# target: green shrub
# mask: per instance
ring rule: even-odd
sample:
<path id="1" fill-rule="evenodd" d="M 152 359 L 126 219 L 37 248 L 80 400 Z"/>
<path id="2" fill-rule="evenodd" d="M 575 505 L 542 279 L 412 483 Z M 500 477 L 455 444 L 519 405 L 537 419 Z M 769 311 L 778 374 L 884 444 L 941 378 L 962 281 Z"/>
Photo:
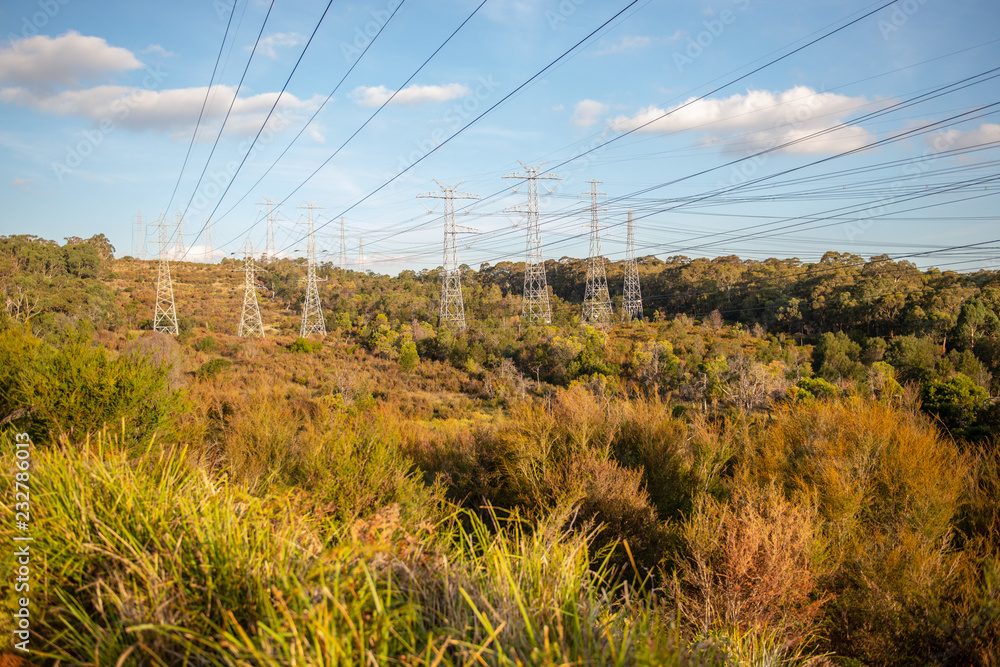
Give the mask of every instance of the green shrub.
<path id="1" fill-rule="evenodd" d="M 62 434 L 81 436 L 98 431 L 105 425 L 117 427 L 124 418 L 128 425 L 128 438 L 133 444 L 145 441 L 174 414 L 179 404 L 179 396 L 167 388 L 167 367 L 124 356 L 113 358 L 107 350 L 76 339 L 60 348 L 39 340 L 19 327 L 0 332 L 0 419 L 7 418 L 41 442 L 51 443 Z"/>
<path id="2" fill-rule="evenodd" d="M 201 339 L 193 346 L 196 350 L 204 352 L 214 352 L 217 348 L 217 343 L 215 338 L 211 335 L 207 335 Z"/>
<path id="3" fill-rule="evenodd" d="M 693 453 L 688 444 L 691 440 L 690 432 L 685 423 L 675 418 L 670 407 L 655 400 L 632 399 L 627 406 L 619 429 L 613 443 L 613 456 L 622 465 L 641 471 L 643 478 L 643 485 L 662 518 L 678 520 L 690 510 L 693 496 Z"/>
<path id="4" fill-rule="evenodd" d="M 411 371 L 416 367 L 420 360 L 415 343 L 412 340 L 402 343 L 399 360 L 400 369 L 405 372 Z"/>
<path id="5" fill-rule="evenodd" d="M 814 349 L 813 357 L 814 371 L 825 379 L 835 381 L 841 378 L 852 379 L 860 379 L 863 375 L 864 367 L 860 362 L 861 346 L 852 340 L 844 332 L 826 332 L 820 336 Z"/>
<path id="6" fill-rule="evenodd" d="M 311 341 L 303 337 L 298 337 L 291 345 L 289 349 L 294 353 L 314 353 L 320 351 L 323 346 L 322 341 Z"/>
<path id="7" fill-rule="evenodd" d="M 201 378 L 213 376 L 231 367 L 233 364 L 230 360 L 223 358 L 216 358 L 208 361 L 201 365 L 196 371 L 196 375 Z"/>
<path id="8" fill-rule="evenodd" d="M 989 396 L 988 391 L 963 374 L 957 374 L 946 382 L 936 381 L 927 382 L 921 388 L 920 394 L 924 411 L 934 416 L 956 437 L 966 437 L 970 434 L 985 403 Z"/>
<path id="9" fill-rule="evenodd" d="M 807 392 L 814 398 L 835 398 L 841 394 L 841 390 L 823 378 L 809 378 L 803 377 L 797 382 L 797 387 Z"/>

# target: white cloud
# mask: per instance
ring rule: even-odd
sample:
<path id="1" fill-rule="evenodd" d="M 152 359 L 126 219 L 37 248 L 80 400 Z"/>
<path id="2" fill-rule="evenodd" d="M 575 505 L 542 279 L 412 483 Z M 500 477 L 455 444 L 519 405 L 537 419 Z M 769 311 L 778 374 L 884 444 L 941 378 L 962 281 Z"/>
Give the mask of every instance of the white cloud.
<path id="1" fill-rule="evenodd" d="M 987 123 L 974 130 L 963 131 L 955 129 L 951 129 L 925 136 L 924 140 L 935 152 L 939 152 L 972 147 L 980 144 L 1000 141 L 1000 124 L 993 124 Z"/>
<path id="2" fill-rule="evenodd" d="M 318 124 L 314 122 L 308 126 L 308 130 L 311 138 L 317 143 L 321 144 L 325 143 L 325 135 L 322 127 Z"/>
<path id="3" fill-rule="evenodd" d="M 607 112 L 608 108 L 605 104 L 590 99 L 586 99 L 579 102 L 575 105 L 574 112 L 570 119 L 571 122 L 577 126 L 586 127 L 593 125 L 598 121 L 600 116 Z"/>
<path id="4" fill-rule="evenodd" d="M 594 55 L 607 55 L 616 54 L 628 50 L 648 47 L 653 41 L 651 37 L 647 36 L 633 36 L 625 35 L 621 40 L 602 49 L 594 52 Z"/>
<path id="5" fill-rule="evenodd" d="M 98 123 L 109 122 L 114 126 L 138 131 L 151 130 L 186 133 L 194 126 L 206 92 L 205 87 L 153 91 L 121 86 L 106 85 L 82 90 L 67 90 L 52 94 L 22 87 L 0 89 L 0 102 L 31 108 L 52 115 L 84 117 Z M 226 126 L 226 136 L 256 133 L 278 95 L 277 93 L 262 93 L 253 96 L 237 98 Z M 272 131 L 278 130 L 316 107 L 316 100 L 302 100 L 286 92 L 281 98 L 268 124 Z M 206 125 L 220 123 L 235 93 L 235 87 L 219 85 L 213 87 L 204 121 Z"/>
<path id="6" fill-rule="evenodd" d="M 168 259 L 180 260 L 183 256 L 184 261 L 200 263 L 216 263 L 218 260 L 226 257 L 226 251 L 214 248 L 210 250 L 207 245 L 194 245 L 186 250 L 183 255 L 172 248 L 166 252 Z"/>
<path id="7" fill-rule="evenodd" d="M 273 59 L 278 58 L 276 49 L 284 47 L 291 47 L 303 43 L 304 37 L 296 33 L 274 33 L 261 39 L 257 50 L 267 56 Z M 253 46 L 248 46 L 246 50 L 251 50 Z"/>
<path id="8" fill-rule="evenodd" d="M 701 143 L 722 145 L 726 151 L 751 152 L 803 138 L 813 133 L 843 123 L 840 127 L 819 137 L 803 141 L 781 150 L 790 153 L 818 153 L 839 152 L 862 146 L 874 139 L 863 127 L 843 124 L 845 119 L 857 108 L 871 103 L 864 97 L 849 97 L 832 93 L 819 93 L 805 86 L 798 86 L 782 92 L 754 91 L 719 99 L 689 100 L 666 110 L 653 106 L 644 108 L 632 116 L 618 116 L 611 122 L 614 129 L 624 131 L 633 130 L 643 133 L 664 133 L 699 132 Z"/>
<path id="9" fill-rule="evenodd" d="M 147 54 L 153 54 L 162 57 L 171 57 L 175 55 L 173 52 L 167 50 L 159 44 L 152 44 L 143 49 L 142 53 Z"/>
<path id="10" fill-rule="evenodd" d="M 128 49 L 110 46 L 103 38 L 81 35 L 73 30 L 54 38 L 40 35 L 14 43 L 0 51 L 0 83 L 11 83 L 29 86 L 63 85 L 70 86 L 79 85 L 80 80 L 98 77 L 109 73 L 136 69 L 143 66 Z"/>
<path id="11" fill-rule="evenodd" d="M 399 91 L 392 100 L 392 104 L 413 107 L 425 104 L 445 101 L 461 97 L 465 97 L 473 94 L 473 90 L 463 84 L 453 83 L 452 84 L 423 86 L 415 84 Z M 394 93 L 385 86 L 361 86 L 352 91 L 349 96 L 358 105 L 368 107 L 382 106 Z"/>

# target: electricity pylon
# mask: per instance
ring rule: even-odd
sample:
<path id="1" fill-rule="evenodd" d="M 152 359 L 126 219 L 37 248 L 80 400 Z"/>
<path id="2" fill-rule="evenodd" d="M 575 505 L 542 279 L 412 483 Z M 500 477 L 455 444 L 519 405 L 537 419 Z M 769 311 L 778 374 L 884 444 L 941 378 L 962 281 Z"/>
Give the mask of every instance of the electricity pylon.
<path id="1" fill-rule="evenodd" d="M 145 249 L 146 245 L 145 234 L 146 232 L 143 214 L 140 212 L 133 217 L 133 257 L 145 260 Z"/>
<path id="2" fill-rule="evenodd" d="M 600 216 L 599 195 L 605 194 L 597 191 L 597 186 L 601 181 L 594 180 L 588 181 L 592 186 L 590 192 L 591 199 L 590 244 L 590 251 L 587 262 L 587 278 L 583 309 L 583 321 L 601 325 L 609 323 L 612 318 L 612 307 L 608 290 L 604 258 L 601 252 L 600 235 Z"/>
<path id="3" fill-rule="evenodd" d="M 623 302 L 622 307 L 629 317 L 641 319 L 643 314 L 640 283 L 635 254 L 634 227 L 633 214 L 630 209 L 627 216 L 627 240 L 626 261 Z"/>
<path id="4" fill-rule="evenodd" d="M 256 268 L 252 246 L 248 238 L 243 248 L 244 258 L 244 265 L 243 269 L 245 277 L 243 305 L 241 319 L 238 330 L 238 337 L 252 337 L 264 338 L 264 332 L 256 293 L 255 272 Z"/>
<path id="5" fill-rule="evenodd" d="M 441 188 L 441 192 L 429 192 L 418 195 L 419 198 L 435 198 L 444 200 L 444 244 L 442 286 L 440 310 L 440 319 L 442 324 L 452 327 L 459 331 L 464 331 L 466 327 L 457 248 L 457 234 L 462 233 L 477 233 L 478 230 L 455 224 L 454 199 L 466 199 L 477 200 L 481 198 L 477 195 L 455 191 L 461 183 L 451 186 L 447 186 L 435 180 Z"/>
<path id="6" fill-rule="evenodd" d="M 316 273 L 316 257 L 313 212 L 317 207 L 311 203 L 301 207 L 308 211 L 308 218 L 307 227 L 308 231 L 307 250 L 308 259 L 306 296 L 303 306 L 300 336 L 304 338 L 313 333 L 318 333 L 322 336 L 326 336 L 325 322 L 323 317 L 318 290 L 318 281 Z"/>
<path id="7" fill-rule="evenodd" d="M 366 272 L 365 263 L 365 258 L 363 248 L 363 237 L 359 237 L 359 247 L 357 265 L 358 263 L 358 271 L 362 273 Z"/>
<path id="8" fill-rule="evenodd" d="M 174 243 L 174 248 L 175 258 L 183 258 L 186 253 L 183 237 L 182 224 L 182 213 L 176 213 L 176 227 Z"/>
<path id="9" fill-rule="evenodd" d="M 342 216 L 339 221 L 340 233 L 340 244 L 338 264 L 339 264 L 338 268 L 346 271 L 348 267 L 347 262 L 346 235 L 346 227 L 344 217 Z"/>
<path id="10" fill-rule="evenodd" d="M 274 237 L 275 203 L 271 200 L 266 198 L 261 202 L 256 203 L 259 206 L 266 206 L 267 209 L 266 218 L 265 262 L 270 263 L 274 261 L 275 249 Z"/>
<path id="11" fill-rule="evenodd" d="M 528 203 L 523 206 L 510 207 L 506 210 L 525 214 L 527 221 L 527 230 L 524 291 L 522 306 L 522 316 L 531 323 L 543 322 L 548 324 L 551 320 L 551 311 L 548 296 L 544 263 L 541 247 L 537 180 L 562 180 L 559 176 L 549 173 L 539 173 L 541 166 L 531 167 L 522 162 L 525 172 L 507 174 L 503 178 L 527 180 L 528 186 Z"/>
<path id="12" fill-rule="evenodd" d="M 167 223 L 165 217 L 161 216 L 157 223 L 159 234 L 159 263 L 156 298 L 154 313 L 153 330 L 173 335 L 178 335 L 178 328 L 168 256 L 169 236 Z"/>

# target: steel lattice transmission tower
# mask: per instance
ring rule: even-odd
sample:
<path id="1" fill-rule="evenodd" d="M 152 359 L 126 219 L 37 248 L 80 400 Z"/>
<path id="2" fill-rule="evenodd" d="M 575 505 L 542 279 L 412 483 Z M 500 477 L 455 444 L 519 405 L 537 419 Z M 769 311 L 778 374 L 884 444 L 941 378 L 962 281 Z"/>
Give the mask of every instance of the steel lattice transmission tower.
<path id="1" fill-rule="evenodd" d="M 156 298 L 154 313 L 153 330 L 173 335 L 178 335 L 178 328 L 168 256 L 169 237 L 168 226 L 165 217 L 161 217 L 157 223 L 159 235 L 159 263 Z"/>
<path id="2" fill-rule="evenodd" d="M 477 233 L 478 230 L 455 224 L 455 199 L 479 200 L 479 195 L 455 191 L 461 183 L 451 186 L 447 186 L 435 180 L 441 188 L 441 192 L 429 192 L 418 195 L 419 198 L 435 198 L 444 200 L 444 244 L 442 286 L 440 310 L 440 319 L 442 324 L 463 331 L 466 327 L 457 248 L 457 234 L 462 233 Z"/>
<path id="3" fill-rule="evenodd" d="M 256 269 L 252 245 L 248 239 L 243 247 L 244 259 L 244 265 L 243 270 L 245 278 L 244 287 L 244 298 L 241 319 L 238 330 L 238 337 L 252 337 L 264 338 L 264 332 L 256 292 L 255 273 Z"/>
<path id="4" fill-rule="evenodd" d="M 338 264 L 339 264 L 338 268 L 346 271 L 348 267 L 347 260 L 346 235 L 346 226 L 344 217 L 342 216 L 339 221 L 340 235 L 340 244 Z"/>
<path id="5" fill-rule="evenodd" d="M 176 213 L 176 226 L 174 242 L 174 248 L 175 258 L 183 258 L 186 253 L 183 237 L 182 222 L 182 213 Z"/>
<path id="6" fill-rule="evenodd" d="M 318 208 L 312 204 L 307 204 L 303 207 L 308 213 L 307 230 L 308 228 L 307 253 L 308 259 L 306 295 L 303 306 L 300 336 L 306 337 L 313 333 L 318 333 L 322 336 L 326 336 L 325 322 L 323 317 L 318 289 L 318 281 L 316 273 L 317 267 L 314 228 L 313 211 Z"/>
<path id="7" fill-rule="evenodd" d="M 266 263 L 270 263 L 274 261 L 275 250 L 274 233 L 274 224 L 276 216 L 274 212 L 276 208 L 275 203 L 271 200 L 266 198 L 261 202 L 256 203 L 259 206 L 266 206 L 266 230 L 265 253 L 265 259 Z"/>
<path id="8" fill-rule="evenodd" d="M 145 259 L 145 254 L 146 242 L 145 235 L 146 233 L 144 217 L 140 211 L 133 217 L 133 256 L 137 259 Z"/>
<path id="9" fill-rule="evenodd" d="M 551 310 L 548 297 L 545 269 L 541 246 L 538 195 L 538 180 L 562 180 L 558 175 L 539 171 L 543 165 L 531 167 L 522 162 L 525 172 L 507 174 L 502 178 L 526 180 L 528 184 L 528 203 L 523 206 L 511 207 L 505 210 L 526 214 L 527 222 L 526 256 L 525 265 L 524 290 L 522 305 L 522 316 L 532 323 L 540 321 L 547 323 L 551 322 Z"/>
<path id="10" fill-rule="evenodd" d="M 600 237 L 600 213 L 599 196 L 603 194 L 596 189 L 600 181 L 590 180 L 591 188 L 590 193 L 591 200 L 590 211 L 591 215 L 590 226 L 590 251 L 587 262 L 587 278 L 582 317 L 584 321 L 601 325 L 610 323 L 613 313 L 607 283 L 605 264 L 601 250 Z"/>
<path id="11" fill-rule="evenodd" d="M 637 265 L 635 253 L 634 226 L 633 214 L 631 210 L 627 213 L 627 239 L 626 262 L 624 286 L 623 309 L 630 318 L 642 319 L 643 314 L 639 275 Z"/>
<path id="12" fill-rule="evenodd" d="M 359 272 L 364 273 L 366 272 L 365 263 L 365 257 L 363 249 L 363 237 L 359 237 L 359 245 L 358 258 L 357 263 Z"/>

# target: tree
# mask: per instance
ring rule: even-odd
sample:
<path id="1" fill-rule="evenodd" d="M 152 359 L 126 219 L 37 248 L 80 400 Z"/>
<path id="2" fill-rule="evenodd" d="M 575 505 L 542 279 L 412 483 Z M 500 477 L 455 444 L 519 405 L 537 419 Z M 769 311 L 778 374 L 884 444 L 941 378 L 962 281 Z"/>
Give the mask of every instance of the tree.
<path id="1" fill-rule="evenodd" d="M 415 343 L 411 340 L 408 340 L 402 344 L 400 352 L 399 361 L 400 369 L 406 372 L 412 371 L 418 364 L 420 360 Z"/>
<path id="2" fill-rule="evenodd" d="M 864 368 L 859 359 L 861 352 L 861 345 L 851 340 L 844 332 L 826 332 L 820 336 L 815 347 L 813 360 L 814 370 L 819 376 L 832 381 L 842 378 L 851 379 L 860 379 L 864 373 Z"/>
<path id="3" fill-rule="evenodd" d="M 974 424 L 988 397 L 988 392 L 965 375 L 957 374 L 946 382 L 934 381 L 925 384 L 921 391 L 923 410 L 936 416 L 955 436 L 965 437 Z"/>
<path id="4" fill-rule="evenodd" d="M 967 348 L 973 348 L 981 337 L 995 338 L 1000 336 L 1000 319 L 983 301 L 979 296 L 966 301 L 961 310 L 956 328 L 956 334 L 960 344 Z"/>

